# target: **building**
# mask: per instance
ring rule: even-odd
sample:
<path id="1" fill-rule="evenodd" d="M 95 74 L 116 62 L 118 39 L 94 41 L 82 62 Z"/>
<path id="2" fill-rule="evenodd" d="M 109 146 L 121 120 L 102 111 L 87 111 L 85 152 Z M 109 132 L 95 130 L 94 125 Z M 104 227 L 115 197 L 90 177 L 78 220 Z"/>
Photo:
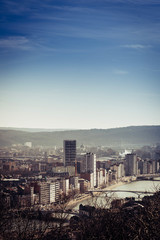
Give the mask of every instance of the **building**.
<path id="1" fill-rule="evenodd" d="M 106 169 L 97 169 L 96 184 L 97 187 L 102 187 L 106 185 Z"/>
<path id="2" fill-rule="evenodd" d="M 131 154 L 127 154 L 126 157 L 126 161 L 125 168 L 126 176 L 134 176 L 138 174 L 138 165 L 137 158 L 136 154 L 132 153 Z"/>
<path id="3" fill-rule="evenodd" d="M 64 154 L 64 166 L 75 166 L 76 156 L 76 140 L 64 140 L 63 144 Z"/>
<path id="4" fill-rule="evenodd" d="M 48 204 L 49 202 L 49 184 L 47 183 L 42 183 L 40 186 L 40 191 L 39 200 L 40 204 Z"/>
<path id="5" fill-rule="evenodd" d="M 60 189 L 62 190 L 63 194 L 68 195 L 69 193 L 69 189 L 70 191 L 69 186 L 69 178 L 65 178 L 67 179 L 61 179 L 60 184 Z"/>
<path id="6" fill-rule="evenodd" d="M 30 148 L 32 147 L 32 142 L 25 142 L 24 146 L 26 146 Z"/>
<path id="7" fill-rule="evenodd" d="M 153 173 L 152 171 L 153 175 L 155 173 L 157 173 L 157 161 L 156 160 L 152 160 L 152 167 Z"/>
<path id="8" fill-rule="evenodd" d="M 81 216 L 85 216 L 90 217 L 94 215 L 92 214 L 94 214 L 96 209 L 95 208 L 95 207 L 87 205 L 84 205 L 80 204 L 79 207 L 79 215 Z"/>
<path id="9" fill-rule="evenodd" d="M 56 182 L 49 182 L 51 183 L 47 182 L 43 183 L 40 185 L 40 194 L 39 198 L 40 204 L 48 204 L 53 203 L 57 201 L 59 197 L 60 184 L 57 180 Z"/>
<path id="10" fill-rule="evenodd" d="M 87 189 L 90 189 L 90 182 L 88 180 L 81 178 L 80 180 L 79 178 L 80 189 L 80 193 L 83 193 L 89 190 Z"/>
<path id="11" fill-rule="evenodd" d="M 47 168 L 46 163 L 36 162 L 32 164 L 32 171 L 35 172 L 46 172 L 46 168 L 47 170 L 46 166 Z"/>
<path id="12" fill-rule="evenodd" d="M 83 156 L 82 163 L 81 172 L 83 173 L 92 172 L 93 174 L 93 179 L 94 177 L 93 184 L 94 188 L 96 185 L 96 154 L 91 153 L 87 153 Z"/>
<path id="13" fill-rule="evenodd" d="M 93 189 L 94 187 L 94 176 L 93 172 L 84 172 L 86 173 L 81 173 L 80 176 L 82 178 L 89 181 L 90 183 L 90 188 Z"/>
<path id="14" fill-rule="evenodd" d="M 147 174 L 148 172 L 148 165 L 147 167 L 148 163 L 147 160 L 144 160 L 142 163 L 142 174 Z"/>
<path id="15" fill-rule="evenodd" d="M 74 176 L 75 174 L 75 167 L 73 166 L 66 166 L 68 167 L 60 166 L 55 166 L 57 167 L 53 167 L 52 170 L 53 173 L 57 173 L 58 175 L 58 172 L 61 176 L 61 173 L 68 173 L 68 176 Z"/>
<path id="16" fill-rule="evenodd" d="M 17 170 L 16 163 L 16 162 L 12 160 L 4 161 L 2 159 L 1 165 L 1 169 L 5 172 L 11 172 Z"/>
<path id="17" fill-rule="evenodd" d="M 72 189 L 77 190 L 79 190 L 80 186 L 78 182 L 78 177 L 76 176 L 74 176 L 70 178 L 70 184 L 72 185 Z"/>
<path id="18" fill-rule="evenodd" d="M 30 199 L 31 203 L 31 206 L 35 205 L 34 204 L 34 187 L 30 187 L 30 195 L 31 201 Z"/>
<path id="19" fill-rule="evenodd" d="M 113 164 L 110 168 L 112 171 L 114 176 L 114 180 L 118 181 L 122 179 L 121 178 L 125 176 L 124 165 L 124 163 L 120 162 L 122 163 L 117 163 Z"/>

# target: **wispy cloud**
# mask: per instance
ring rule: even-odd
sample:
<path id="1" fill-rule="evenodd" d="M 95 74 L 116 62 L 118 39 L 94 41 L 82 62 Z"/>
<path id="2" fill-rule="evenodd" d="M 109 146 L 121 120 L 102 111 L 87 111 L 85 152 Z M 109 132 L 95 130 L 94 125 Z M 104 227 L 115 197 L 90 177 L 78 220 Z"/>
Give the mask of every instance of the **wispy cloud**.
<path id="1" fill-rule="evenodd" d="M 128 71 L 122 70 L 114 70 L 113 73 L 119 75 L 124 75 L 128 74 Z"/>
<path id="2" fill-rule="evenodd" d="M 36 51 L 37 50 L 41 52 L 41 53 L 45 53 L 44 52 L 48 54 L 48 53 L 53 54 L 51 53 L 56 52 L 77 53 L 86 52 L 86 49 L 69 48 L 69 49 L 62 48 L 58 48 L 53 46 L 50 46 L 43 42 L 37 40 L 36 42 L 32 42 L 32 40 L 30 40 L 25 37 L 20 37 L 21 36 L 17 37 L 9 37 L 5 39 L 0 39 L 0 48 L 3 48 L 1 49 L 6 50 L 7 48 L 8 52 L 10 50 L 21 50 L 23 51 L 32 50 Z"/>
<path id="3" fill-rule="evenodd" d="M 3 48 L 17 49 L 24 50 L 28 50 L 32 48 L 30 44 L 28 39 L 25 37 L 19 36 L 15 36 L 17 37 L 9 37 L 5 39 L 0 39 L 0 47 Z"/>
<path id="4" fill-rule="evenodd" d="M 68 5 L 68 3 L 64 1 L 58 2 L 60 3 L 55 3 L 50 1 L 36 0 L 35 1 L 29 0 L 25 2 L 25 1 L 20 4 L 19 5 L 19 1 L 15 0 L 2 0 L 2 3 L 6 10 L 7 11 L 14 14 L 21 15 L 22 13 L 29 12 L 33 13 L 34 11 L 36 14 L 37 10 L 38 9 L 44 10 L 44 9 L 48 11 L 52 11 L 53 9 L 58 11 L 69 12 L 84 12 L 88 13 L 96 11 L 95 10 L 89 7 L 86 7 L 86 4 L 82 4 L 82 6 L 81 7 L 76 4 L 79 2 L 74 1 L 73 3 Z M 44 13 L 44 11 L 41 12 Z M 36 7 L 38 6 L 38 8 Z"/>
<path id="5" fill-rule="evenodd" d="M 122 47 L 126 48 L 137 49 L 135 50 L 142 49 L 151 48 L 151 45 L 147 45 L 137 44 L 130 44 L 128 45 L 123 45 Z"/>
<path id="6" fill-rule="evenodd" d="M 26 3 L 19 4 L 19 2 L 10 0 L 2 0 L 1 3 L 3 7 L 2 9 L 4 8 L 6 12 L 10 12 L 9 13 L 18 15 L 28 11 L 30 10 L 29 5 L 30 4 L 24 4 Z"/>
<path id="7" fill-rule="evenodd" d="M 160 4 L 159 0 L 129 0 L 125 1 L 125 0 L 122 2 L 127 2 L 135 4 Z"/>
<path id="8" fill-rule="evenodd" d="M 55 21 L 66 21 L 69 19 L 62 17 L 56 17 L 52 15 L 47 14 L 43 14 L 43 15 L 39 13 L 40 14 L 34 13 L 36 14 L 32 14 L 31 19 L 38 19 L 42 20 Z"/>
<path id="9" fill-rule="evenodd" d="M 149 4 L 160 4 L 160 1 L 158 0 L 101 0 L 105 2 L 120 3 L 124 3 L 129 4 L 127 3 L 136 4 L 146 4 L 144 5 Z"/>

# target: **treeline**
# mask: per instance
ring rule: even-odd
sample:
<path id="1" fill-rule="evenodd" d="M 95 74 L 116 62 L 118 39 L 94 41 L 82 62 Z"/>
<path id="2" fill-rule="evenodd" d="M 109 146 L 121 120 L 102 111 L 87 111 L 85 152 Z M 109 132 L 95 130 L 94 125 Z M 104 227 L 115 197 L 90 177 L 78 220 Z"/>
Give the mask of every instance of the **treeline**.
<path id="1" fill-rule="evenodd" d="M 47 219 L 49 219 L 46 215 L 46 221 L 28 220 L 28 216 L 27 211 L 23 212 L 23 215 L 17 211 L 15 216 L 13 210 L 11 215 L 9 211 L 5 206 L 1 195 L 0 220 L 0 240 L 27 240 L 31 239 L 48 240 L 90 240 L 94 239 L 127 240 L 156 240 L 160 239 L 160 192 L 156 192 L 153 196 L 144 197 L 142 201 L 138 203 L 131 202 L 123 205 L 117 208 L 106 209 L 104 208 L 93 208 L 94 210 L 90 216 L 86 216 L 74 217 L 67 226 L 66 223 L 66 219 L 61 215 L 61 220 L 58 224 L 52 223 Z"/>
<path id="2" fill-rule="evenodd" d="M 142 202 L 138 204 L 133 205 L 123 206 L 118 209 L 111 209 L 107 210 L 103 209 L 98 209 L 92 217 L 88 218 L 83 218 L 78 221 L 78 224 L 73 224 L 76 229 L 75 232 L 76 238 L 77 240 L 94 239 L 106 239 L 117 240 L 121 239 L 126 240 L 126 239 L 131 240 L 156 240 L 160 239 L 160 193 L 156 193 L 153 197 L 148 197 L 144 198 Z"/>
<path id="3" fill-rule="evenodd" d="M 13 144 L 23 144 L 26 142 L 32 142 L 34 147 L 39 145 L 44 146 L 58 146 L 63 147 L 63 139 L 76 139 L 79 147 L 82 144 L 89 146 L 105 146 L 123 148 L 131 147 L 133 148 L 137 147 L 141 147 L 145 145 L 152 145 L 160 142 L 160 126 L 136 126 L 132 127 L 128 127 L 109 129 L 102 129 L 80 130 L 75 130 L 47 132 L 31 132 L 11 130 L 0 130 L 0 146 L 10 146 Z"/>

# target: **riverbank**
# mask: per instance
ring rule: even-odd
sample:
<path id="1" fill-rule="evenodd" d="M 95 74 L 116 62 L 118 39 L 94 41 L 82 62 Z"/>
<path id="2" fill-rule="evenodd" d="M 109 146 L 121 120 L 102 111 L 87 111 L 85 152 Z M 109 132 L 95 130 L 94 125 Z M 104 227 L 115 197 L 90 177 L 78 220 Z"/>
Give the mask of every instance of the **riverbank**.
<path id="1" fill-rule="evenodd" d="M 73 209 L 71 208 L 73 208 L 79 203 L 83 201 L 91 199 L 93 195 L 92 196 L 89 192 L 88 194 L 81 194 L 81 195 L 77 200 L 77 198 L 70 200 L 67 206 L 67 208 Z M 103 190 L 111 190 L 117 187 L 130 183 L 130 182 L 136 180 L 131 178 L 131 177 L 127 177 L 124 179 L 122 180 L 124 181 L 114 182 L 111 184 L 102 189 Z M 94 195 L 95 196 L 97 196 L 102 193 L 95 192 Z"/>

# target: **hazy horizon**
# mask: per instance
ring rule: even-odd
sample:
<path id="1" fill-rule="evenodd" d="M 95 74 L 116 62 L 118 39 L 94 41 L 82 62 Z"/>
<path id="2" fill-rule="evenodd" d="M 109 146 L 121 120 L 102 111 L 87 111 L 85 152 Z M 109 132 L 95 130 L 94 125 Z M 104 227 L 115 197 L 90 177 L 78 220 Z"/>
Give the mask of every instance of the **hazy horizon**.
<path id="1" fill-rule="evenodd" d="M 132 125 L 128 126 L 121 127 L 105 128 L 41 128 L 33 127 L 29 128 L 23 127 L 1 127 L 0 125 L 0 130 L 7 129 L 16 130 L 18 130 L 21 129 L 19 130 L 34 131 L 32 132 L 37 131 L 35 132 L 42 131 L 64 131 L 85 130 L 101 130 L 105 129 L 103 130 L 117 129 L 124 128 L 145 127 L 159 127 L 160 125 Z"/>
<path id="2" fill-rule="evenodd" d="M 17 0 L 1 0 L 0 5 L 0 28 L 1 32 L 0 39 L 0 109 L 1 113 L 0 126 L 4 127 L 15 126 L 12 128 L 81 129 L 105 129 L 131 126 L 160 125 L 160 82 L 159 78 L 160 74 L 160 2 L 156 0 L 84 0 L 61 0 L 57 1 L 29 0 L 21 3 Z"/>

